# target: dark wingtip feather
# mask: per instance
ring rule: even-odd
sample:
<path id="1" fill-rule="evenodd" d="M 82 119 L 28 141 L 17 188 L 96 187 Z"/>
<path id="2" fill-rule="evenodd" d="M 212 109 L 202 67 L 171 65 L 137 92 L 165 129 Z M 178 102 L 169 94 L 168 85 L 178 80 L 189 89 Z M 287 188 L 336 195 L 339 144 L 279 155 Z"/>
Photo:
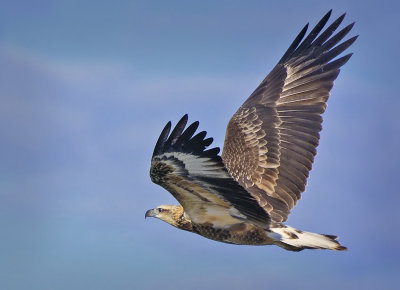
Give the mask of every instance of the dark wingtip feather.
<path id="1" fill-rule="evenodd" d="M 330 10 L 315 26 L 304 40 L 296 50 L 292 56 L 295 56 L 300 54 L 309 47 L 312 41 L 314 40 L 324 27 L 329 19 L 331 15 L 332 10 Z"/>
<path id="2" fill-rule="evenodd" d="M 312 44 L 313 46 L 318 47 L 322 45 L 332 34 L 339 26 L 342 22 L 346 14 L 346 12 L 339 17 L 323 32 L 321 34 Z"/>
<path id="3" fill-rule="evenodd" d="M 175 127 L 174 128 L 168 139 L 164 144 L 164 150 L 169 150 L 166 148 L 172 148 L 172 147 L 178 139 L 179 137 L 182 133 L 187 123 L 188 119 L 188 114 L 185 114 L 179 121 Z"/>
<path id="4" fill-rule="evenodd" d="M 323 54 L 318 58 L 317 58 L 312 62 L 306 66 L 305 66 L 300 70 L 305 70 L 313 66 L 327 64 L 324 68 L 325 72 L 326 71 L 333 66 L 337 66 L 336 60 L 330 63 L 329 62 L 339 55 L 355 42 L 358 36 L 354 36 L 334 48 Z M 337 60 L 342 59 L 341 57 Z M 342 66 L 345 62 L 341 64 Z M 347 62 L 348 58 L 346 61 Z"/>
<path id="5" fill-rule="evenodd" d="M 203 140 L 204 145 L 207 147 L 213 142 L 213 138 L 211 137 L 208 138 Z"/>
<path id="6" fill-rule="evenodd" d="M 212 138 L 204 139 L 206 136 L 206 131 L 201 131 L 203 132 L 198 133 L 187 142 L 183 145 L 183 150 L 186 152 L 190 152 L 198 155 L 202 153 L 205 149 L 207 147 L 211 144 L 212 140 Z M 209 142 L 209 139 L 211 139 L 211 142 Z"/>
<path id="7" fill-rule="evenodd" d="M 155 148 L 153 152 L 153 156 L 157 155 L 162 153 L 164 146 L 164 144 L 166 141 L 172 125 L 171 122 L 172 121 L 169 121 L 164 128 L 161 133 L 157 141 Z"/>
<path id="8" fill-rule="evenodd" d="M 208 147 L 213 142 L 213 138 L 206 138 L 206 131 L 202 131 L 193 136 L 198 128 L 199 122 L 197 121 L 192 123 L 185 129 L 188 120 L 188 116 L 186 113 L 180 120 L 174 128 L 171 134 L 169 134 L 171 130 L 171 122 L 168 122 L 164 128 L 157 142 L 153 153 L 153 157 L 160 154 L 167 152 L 181 152 L 193 154 L 204 157 L 214 157 L 218 154 L 220 149 L 218 147 L 214 148 L 204 151 L 206 147 Z"/>
<path id="9" fill-rule="evenodd" d="M 342 40 L 350 31 L 353 27 L 355 23 L 356 22 L 353 22 L 345 27 L 332 37 L 323 44 L 320 49 L 322 50 L 320 51 L 327 51 L 329 50 Z"/>
<path id="10" fill-rule="evenodd" d="M 352 45 L 357 38 L 357 36 L 355 36 L 345 41 L 329 51 L 319 58 L 318 61 L 320 63 L 327 62 L 331 60 L 340 54 L 344 51 L 350 46 Z"/>
<path id="11" fill-rule="evenodd" d="M 188 142 L 193 135 L 197 129 L 199 125 L 199 121 L 195 121 L 187 127 L 185 131 L 180 135 L 178 139 L 174 145 L 174 150 L 181 150 L 180 148 L 187 142 Z"/>
<path id="12" fill-rule="evenodd" d="M 342 66 L 347 63 L 347 62 L 351 57 L 353 54 L 354 53 L 350 53 L 346 55 L 333 61 L 329 63 L 324 66 L 324 70 L 327 71 L 331 70 L 338 69 Z"/>
<path id="13" fill-rule="evenodd" d="M 287 59 L 289 59 L 293 52 L 294 52 L 306 33 L 309 25 L 309 23 L 307 23 L 300 32 L 292 43 L 287 50 L 278 63 L 283 63 L 287 61 Z"/>
<path id="14" fill-rule="evenodd" d="M 340 16 L 322 32 L 321 32 L 331 16 L 332 10 L 330 9 L 305 38 L 300 44 L 300 42 L 305 33 L 305 29 L 299 34 L 279 62 L 280 63 L 285 63 L 292 59 L 300 59 L 300 56 L 304 56 L 308 55 L 306 59 L 301 59 L 303 62 L 316 57 L 318 63 L 313 65 L 322 64 L 332 59 L 342 52 L 354 42 L 357 38 L 356 36 L 333 48 L 336 45 L 346 36 L 353 27 L 355 23 L 354 22 L 348 25 L 333 36 L 331 36 L 340 25 L 347 13 L 344 13 Z"/>
<path id="15" fill-rule="evenodd" d="M 337 22 L 339 26 L 340 24 L 343 20 L 345 17 L 347 13 L 346 12 L 344 13 L 337 18 L 334 22 L 336 24 Z"/>
<path id="16" fill-rule="evenodd" d="M 294 56 L 296 56 L 300 54 L 309 47 L 312 42 L 317 36 L 324 27 L 331 15 L 332 11 L 332 9 L 330 9 L 311 31 L 306 38 L 302 41 L 306 33 L 309 24 L 307 22 L 307 24 L 301 31 L 292 43 L 288 49 L 278 63 L 284 63 L 289 59 Z"/>
<path id="17" fill-rule="evenodd" d="M 192 144 L 193 143 L 197 143 L 203 141 L 206 135 L 206 131 L 202 131 L 198 133 L 191 139 Z"/>

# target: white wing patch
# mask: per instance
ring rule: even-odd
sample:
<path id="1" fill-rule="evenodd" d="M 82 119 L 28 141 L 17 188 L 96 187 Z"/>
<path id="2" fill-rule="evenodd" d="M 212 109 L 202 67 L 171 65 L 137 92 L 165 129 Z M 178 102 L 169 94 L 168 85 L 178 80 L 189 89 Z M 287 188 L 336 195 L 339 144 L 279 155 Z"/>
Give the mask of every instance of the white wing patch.
<path id="1" fill-rule="evenodd" d="M 171 153 L 165 153 L 159 157 L 165 156 L 166 158 L 172 157 L 181 161 L 185 165 L 185 169 L 188 171 L 191 176 L 205 176 L 215 178 L 229 178 L 231 177 L 226 171 L 222 170 L 221 171 L 222 167 L 210 158 L 201 157 L 185 153 L 179 152 L 175 152 Z M 173 165 L 178 171 L 179 169 L 173 163 L 173 161 L 167 159 L 162 161 L 168 164 Z"/>

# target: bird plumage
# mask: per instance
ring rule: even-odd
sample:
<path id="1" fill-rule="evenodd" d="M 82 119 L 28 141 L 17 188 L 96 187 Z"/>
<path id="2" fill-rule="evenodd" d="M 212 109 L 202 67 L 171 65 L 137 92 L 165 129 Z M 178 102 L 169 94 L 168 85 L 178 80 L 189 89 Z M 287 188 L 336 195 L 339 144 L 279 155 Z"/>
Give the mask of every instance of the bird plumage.
<path id="1" fill-rule="evenodd" d="M 205 149 L 213 142 L 212 138 L 206 138 L 205 130 L 195 135 L 199 122 L 194 122 L 185 129 L 188 118 L 186 114 L 171 131 L 171 121 L 166 125 L 157 142 L 153 154 L 150 172 L 151 180 L 167 189 L 178 201 L 182 206 L 173 207 L 170 215 L 158 213 L 146 215 L 157 217 L 177 227 L 191 231 L 212 239 L 228 243 L 261 245 L 266 244 L 275 244 L 289 250 L 297 251 L 306 248 L 325 248 L 339 250 L 345 249 L 336 241 L 336 237 L 305 232 L 283 225 L 305 188 L 307 178 L 311 169 L 319 139 L 319 133 L 322 128 L 322 114 L 325 110 L 330 91 L 342 65 L 347 62 L 351 54 L 335 59 L 356 40 L 356 36 L 338 44 L 350 31 L 354 23 L 347 26 L 332 36 L 343 20 L 344 13 L 321 33 L 331 14 L 330 10 L 304 39 L 308 25 L 306 25 L 290 46 L 279 62 L 231 118 L 227 127 L 222 156 L 218 156 L 219 148 Z M 170 217 L 177 216 L 175 211 L 183 211 L 187 220 L 184 228 Z"/>

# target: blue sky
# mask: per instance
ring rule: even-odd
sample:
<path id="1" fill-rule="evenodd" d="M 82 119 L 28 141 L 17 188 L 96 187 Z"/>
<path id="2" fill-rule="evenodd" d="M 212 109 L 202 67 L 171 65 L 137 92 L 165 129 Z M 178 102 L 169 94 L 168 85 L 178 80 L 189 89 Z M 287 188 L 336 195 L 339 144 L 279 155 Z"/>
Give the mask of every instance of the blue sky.
<path id="1" fill-rule="evenodd" d="M 0 255 L 0 289 L 176 289 L 178 284 L 183 289 L 241 289 L 250 288 L 289 289 L 296 287 L 307 289 L 396 289 L 400 252 L 398 246 L 400 222 L 398 182 L 400 137 L 400 100 L 397 92 L 400 8 L 396 1 L 339 1 L 280 1 L 132 1 L 3 1 L 0 13 Z M 320 146 L 306 192 L 288 220 L 288 224 L 303 230 L 339 235 L 341 242 L 350 249 L 346 252 L 310 251 L 291 253 L 276 247 L 258 247 L 226 245 L 175 229 L 160 221 L 152 219 L 144 220 L 145 211 L 158 205 L 175 202 L 168 192 L 151 183 L 148 174 L 151 154 L 157 137 L 167 121 L 176 122 L 187 112 L 191 121 L 199 120 L 202 128 L 222 147 L 226 125 L 230 117 L 276 63 L 296 35 L 308 21 L 312 26 L 332 7 L 334 18 L 346 12 L 345 24 L 357 21 L 352 33 L 361 35 L 350 49 L 355 54 L 344 67 L 336 82 L 325 114 Z"/>

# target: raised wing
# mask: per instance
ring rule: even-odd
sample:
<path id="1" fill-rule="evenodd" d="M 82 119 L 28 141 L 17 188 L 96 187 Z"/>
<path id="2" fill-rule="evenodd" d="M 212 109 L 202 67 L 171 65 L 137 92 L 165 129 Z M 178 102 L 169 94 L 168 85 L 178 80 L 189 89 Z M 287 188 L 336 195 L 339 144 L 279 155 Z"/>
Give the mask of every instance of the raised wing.
<path id="1" fill-rule="evenodd" d="M 204 139 L 206 135 L 205 130 L 193 136 L 199 124 L 198 122 L 193 123 L 184 131 L 188 118 L 186 114 L 178 123 L 170 135 L 171 121 L 166 125 L 156 144 L 151 163 L 150 175 L 153 182 L 160 185 L 169 191 L 181 204 L 193 223 L 211 223 L 215 226 L 222 227 L 244 221 L 250 222 L 267 229 L 270 223 L 270 217 L 259 204 L 256 199 L 232 178 L 223 164 L 219 155 L 219 147 L 205 150 L 212 142 L 212 138 Z"/>
<path id="2" fill-rule="evenodd" d="M 337 45 L 350 31 L 354 23 L 347 26 L 332 36 L 344 18 L 345 13 L 337 19 L 324 31 L 320 33 L 330 17 L 331 11 L 329 11 L 302 42 L 309 24 L 304 27 L 276 66 L 232 117 L 227 127 L 225 141 L 222 156 L 223 162 L 233 177 L 254 196 L 270 215 L 273 222 L 282 222 L 286 220 L 290 212 L 305 189 L 306 181 L 309 175 L 319 141 L 319 133 L 322 128 L 322 119 L 321 114 L 325 111 L 328 98 L 334 81 L 340 72 L 339 68 L 346 63 L 352 54 L 348 54 L 335 60 L 332 60 L 343 52 L 356 40 L 357 36 Z"/>

